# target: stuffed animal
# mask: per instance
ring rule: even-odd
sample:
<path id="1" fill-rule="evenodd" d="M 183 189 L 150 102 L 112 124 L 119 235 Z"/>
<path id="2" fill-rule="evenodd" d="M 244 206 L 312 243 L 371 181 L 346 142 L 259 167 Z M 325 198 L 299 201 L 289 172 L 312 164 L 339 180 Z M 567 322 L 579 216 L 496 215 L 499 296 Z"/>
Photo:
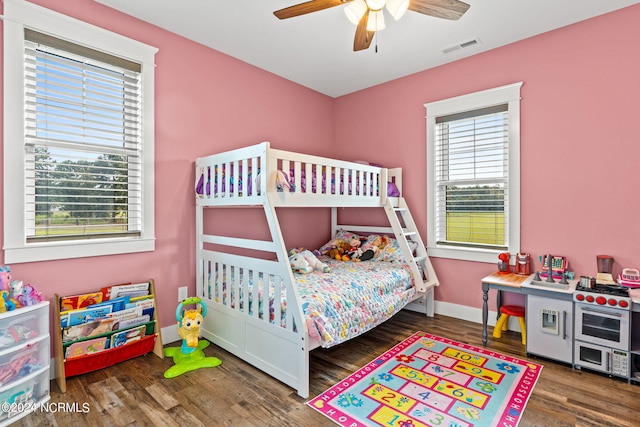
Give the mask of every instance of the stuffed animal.
<path id="1" fill-rule="evenodd" d="M 32 285 L 28 284 L 23 286 L 21 293 L 18 297 L 18 301 L 22 307 L 36 304 L 42 301 L 43 297 L 41 293 L 36 290 Z"/>
<path id="2" fill-rule="evenodd" d="M 4 290 L 0 290 L 0 313 L 5 312 L 8 310 L 7 304 L 6 303 L 8 299 L 8 291 Z"/>
<path id="3" fill-rule="evenodd" d="M 334 245 L 328 250 L 324 254 L 329 256 L 334 259 L 339 260 L 348 260 L 348 254 L 345 259 L 346 252 L 347 252 L 351 246 L 348 242 L 342 239 L 337 238 L 330 242 Z"/>
<path id="4" fill-rule="evenodd" d="M 9 297 L 7 301 L 13 303 L 17 307 L 22 307 L 19 301 L 19 297 L 22 295 L 23 285 L 23 280 L 12 280 L 9 285 Z"/>
<path id="5" fill-rule="evenodd" d="M 15 309 L 16 307 L 16 303 L 10 299 L 9 292 L 10 291 L 4 290 L 0 290 L 0 312 L 11 311 Z"/>
<path id="6" fill-rule="evenodd" d="M 378 256 L 380 250 L 384 248 L 388 243 L 388 238 L 385 236 L 376 236 L 374 239 L 364 244 L 362 248 L 362 253 L 360 257 L 360 260 L 364 261 L 372 259 Z"/>
<path id="7" fill-rule="evenodd" d="M 186 343 L 188 347 L 194 348 L 198 346 L 198 339 L 200 335 L 201 325 L 203 321 L 202 308 L 200 307 L 197 309 L 184 310 L 178 326 L 178 334 Z"/>
<path id="8" fill-rule="evenodd" d="M 10 267 L 5 265 L 5 266 L 0 267 L 0 290 L 7 290 L 7 292 L 10 288 L 11 276 L 11 272 Z"/>
<path id="9" fill-rule="evenodd" d="M 299 249 L 294 249 L 290 252 L 289 261 L 291 267 L 294 272 L 306 274 L 310 273 L 316 270 L 323 272 L 329 272 L 330 270 L 328 266 L 317 258 L 311 251 L 298 248 Z"/>
<path id="10" fill-rule="evenodd" d="M 22 295 L 23 285 L 24 287 L 23 281 L 19 280 L 14 280 L 10 282 L 10 298 L 17 301 L 18 297 Z"/>
<path id="11" fill-rule="evenodd" d="M 319 250 L 320 254 L 329 256 L 335 259 L 336 255 L 341 255 L 339 247 L 345 243 L 347 243 L 342 239 L 338 238 L 334 238 L 327 243 Z"/>
<path id="12" fill-rule="evenodd" d="M 348 258 L 343 260 L 360 261 L 363 253 L 361 246 L 363 242 L 357 238 L 353 238 L 349 241 L 350 247 L 346 253 Z"/>
<path id="13" fill-rule="evenodd" d="M 288 190 L 286 191 L 294 192 L 296 188 L 294 183 L 292 183 L 287 174 L 280 170 L 276 171 L 276 186 L 279 191 Z"/>

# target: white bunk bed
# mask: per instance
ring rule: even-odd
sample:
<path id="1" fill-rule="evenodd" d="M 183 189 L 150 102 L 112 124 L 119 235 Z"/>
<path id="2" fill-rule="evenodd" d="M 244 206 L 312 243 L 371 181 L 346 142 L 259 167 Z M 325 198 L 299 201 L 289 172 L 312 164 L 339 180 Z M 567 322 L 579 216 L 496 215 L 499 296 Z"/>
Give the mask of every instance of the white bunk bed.
<path id="1" fill-rule="evenodd" d="M 401 169 L 390 169 L 273 149 L 267 141 L 259 144 L 196 159 L 196 228 L 197 294 L 207 306 L 208 312 L 201 329 L 202 336 L 293 388 L 304 398 L 309 397 L 309 351 L 322 344 L 316 335 L 310 334 L 301 305 L 295 276 L 290 267 L 276 207 L 331 207 L 332 237 L 341 229 L 361 233 L 385 233 L 395 237 L 411 272 L 415 292 L 409 302 L 412 307 L 422 307 L 428 316 L 433 316 L 434 288 L 438 282 L 422 241 L 401 193 L 402 185 Z M 206 208 L 249 207 L 263 208 L 270 239 L 264 240 L 208 234 Z M 389 220 L 389 227 L 371 227 L 338 223 L 337 207 L 367 207 L 384 209 Z M 264 315 L 262 308 L 251 308 L 252 302 L 258 302 L 258 307 L 270 307 L 270 297 L 272 301 L 286 301 L 286 309 L 280 304 L 271 304 L 271 315 Z M 216 220 L 223 220 L 225 213 L 221 210 L 214 212 Z M 270 283 L 269 292 L 262 292 L 263 283 Z M 391 188 L 397 189 L 395 196 L 388 196 Z M 269 255 L 256 258 L 255 251 Z"/>

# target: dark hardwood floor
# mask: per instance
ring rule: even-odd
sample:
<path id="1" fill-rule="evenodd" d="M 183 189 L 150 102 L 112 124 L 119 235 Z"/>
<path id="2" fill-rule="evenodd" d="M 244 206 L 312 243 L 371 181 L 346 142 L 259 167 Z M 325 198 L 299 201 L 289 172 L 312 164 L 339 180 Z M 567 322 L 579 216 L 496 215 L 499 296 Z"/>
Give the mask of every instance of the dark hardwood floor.
<path id="1" fill-rule="evenodd" d="M 160 359 L 152 354 L 127 361 L 110 368 L 68 379 L 66 394 L 61 393 L 53 381 L 51 387 L 51 403 L 66 403 L 71 410 L 76 406 L 81 411 L 65 410 L 63 406 L 56 412 L 35 412 L 13 425 L 20 426 L 211 426 L 295 426 L 308 427 L 333 425 L 328 419 L 308 407 L 295 391 L 212 344 L 206 351 L 207 355 L 219 357 L 223 362 L 220 366 L 187 373 L 172 379 L 165 379 L 162 373 L 172 365 L 171 359 Z M 506 332 L 500 340 L 489 337 L 488 347 L 496 351 L 535 361 L 545 367 L 525 410 L 520 426 L 558 427 L 563 426 L 640 426 L 640 385 L 630 384 L 623 380 L 585 371 L 574 370 L 569 366 L 543 359 L 527 357 L 518 332 Z M 360 337 L 330 349 L 317 349 L 311 353 L 311 397 L 317 395 L 415 332 L 420 330 L 481 347 L 481 325 L 438 315 L 433 319 L 414 312 L 402 311 L 384 324 Z M 81 412 L 85 405 L 89 411 Z"/>

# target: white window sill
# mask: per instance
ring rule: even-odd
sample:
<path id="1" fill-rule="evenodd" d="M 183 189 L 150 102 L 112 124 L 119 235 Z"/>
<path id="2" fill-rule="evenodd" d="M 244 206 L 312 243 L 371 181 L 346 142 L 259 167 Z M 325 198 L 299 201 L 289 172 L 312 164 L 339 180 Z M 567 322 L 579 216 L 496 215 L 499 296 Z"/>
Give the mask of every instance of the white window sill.
<path id="1" fill-rule="evenodd" d="M 440 247 L 428 247 L 427 250 L 429 257 L 454 259 L 467 261 L 491 263 L 495 264 L 498 260 L 498 254 L 506 251 L 487 250 L 479 249 L 462 248 Z"/>
<path id="2" fill-rule="evenodd" d="M 15 247 L 4 247 L 4 263 L 9 264 L 77 258 L 154 251 L 155 249 L 155 239 L 128 239 L 119 239 L 89 240 L 85 242 L 51 242 L 32 244 Z"/>

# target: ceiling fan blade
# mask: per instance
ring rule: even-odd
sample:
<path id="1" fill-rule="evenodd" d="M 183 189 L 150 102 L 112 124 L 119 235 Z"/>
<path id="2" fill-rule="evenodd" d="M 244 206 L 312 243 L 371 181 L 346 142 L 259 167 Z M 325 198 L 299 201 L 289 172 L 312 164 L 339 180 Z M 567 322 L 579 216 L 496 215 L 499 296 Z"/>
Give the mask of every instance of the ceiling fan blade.
<path id="1" fill-rule="evenodd" d="M 367 11 L 360 20 L 356 30 L 354 41 L 354 45 L 353 50 L 356 51 L 368 49 L 372 41 L 375 31 L 367 31 L 367 27 L 369 11 L 368 9 Z"/>
<path id="2" fill-rule="evenodd" d="M 412 11 L 431 16 L 451 20 L 457 20 L 464 15 L 465 12 L 469 9 L 470 5 L 458 0 L 411 0 L 408 9 Z"/>
<path id="3" fill-rule="evenodd" d="M 299 4 L 275 11 L 274 15 L 280 19 L 290 18 L 338 6 L 353 0 L 312 0 Z"/>

